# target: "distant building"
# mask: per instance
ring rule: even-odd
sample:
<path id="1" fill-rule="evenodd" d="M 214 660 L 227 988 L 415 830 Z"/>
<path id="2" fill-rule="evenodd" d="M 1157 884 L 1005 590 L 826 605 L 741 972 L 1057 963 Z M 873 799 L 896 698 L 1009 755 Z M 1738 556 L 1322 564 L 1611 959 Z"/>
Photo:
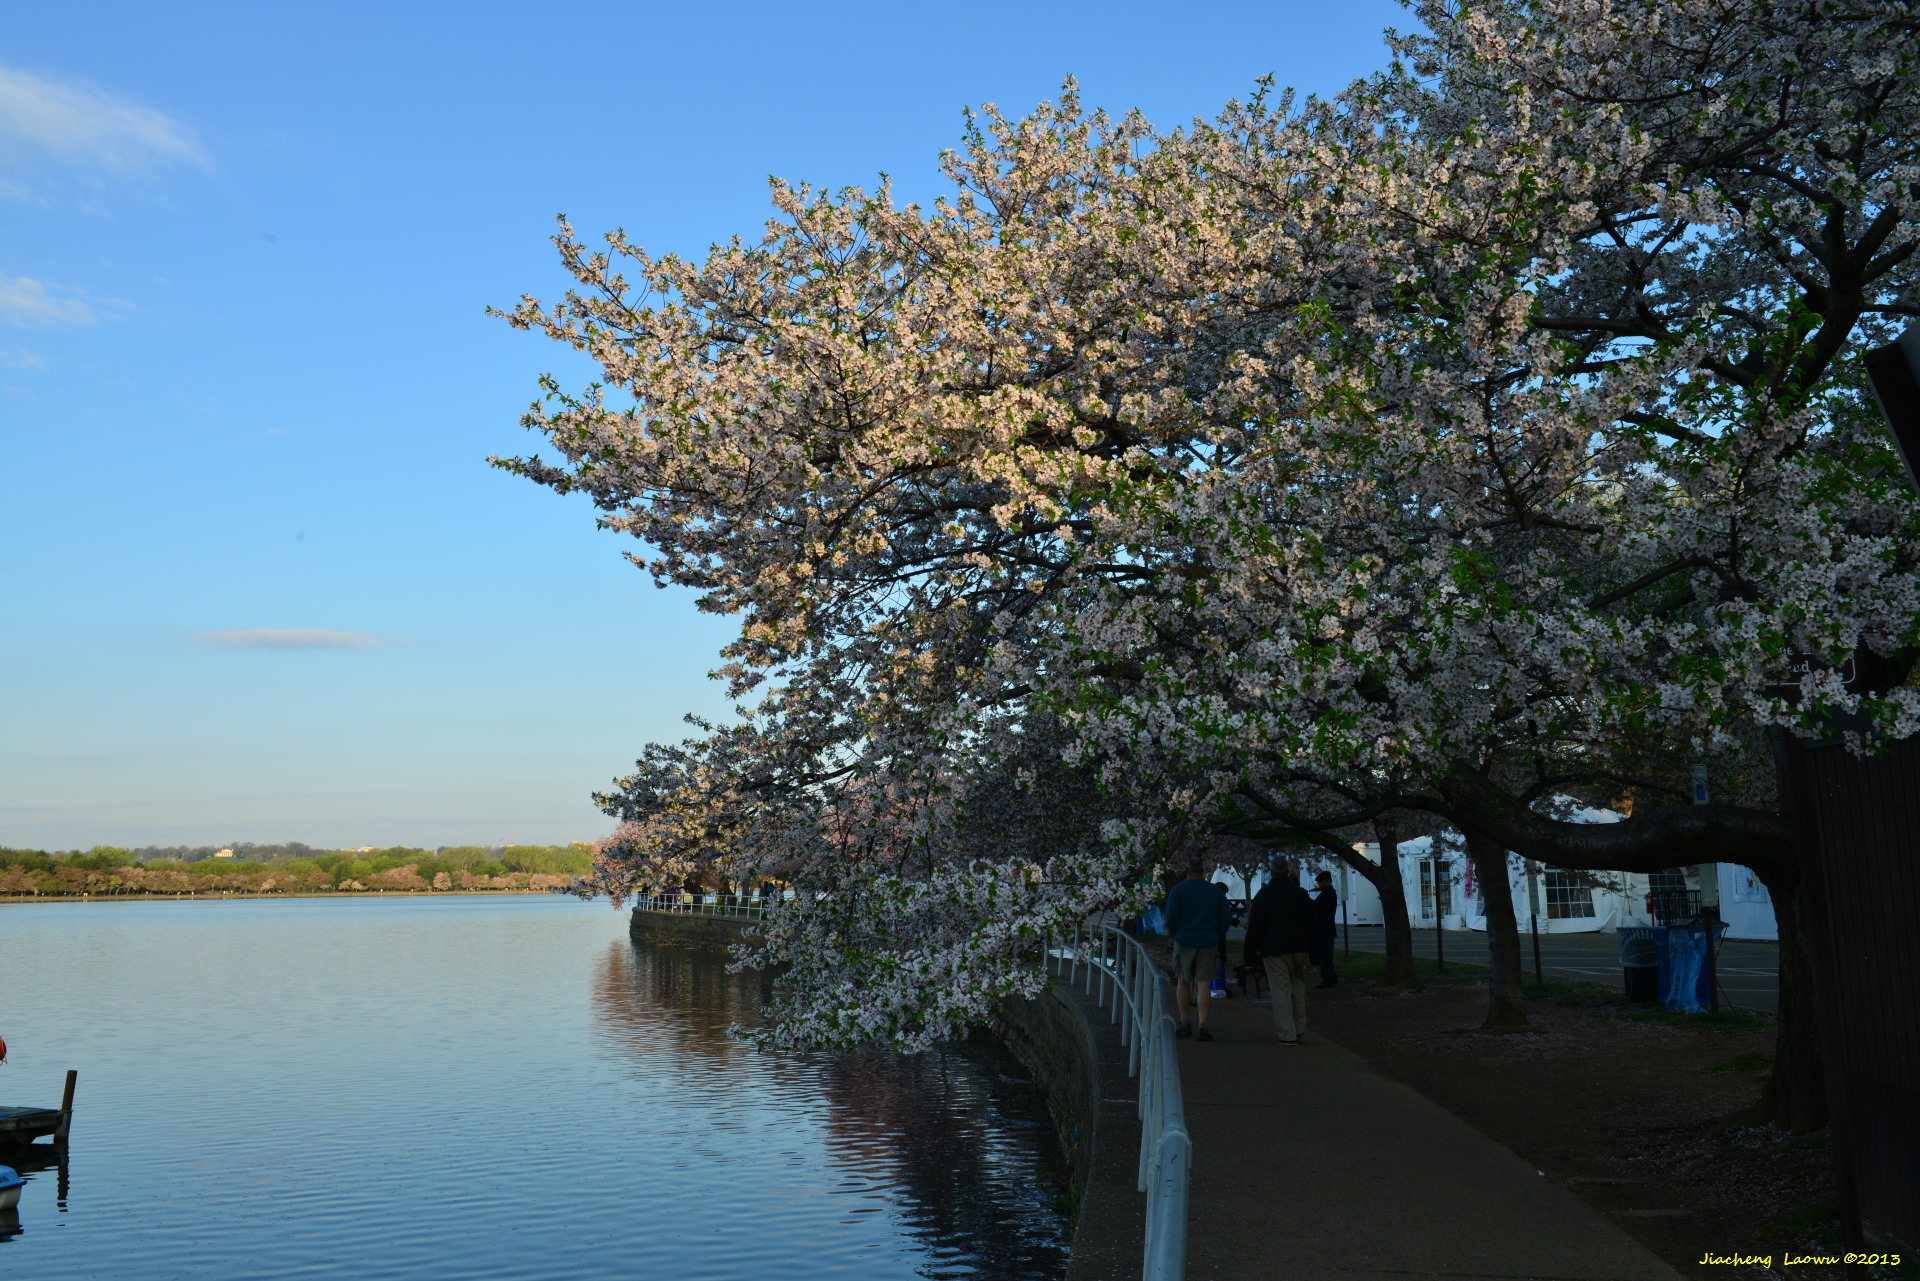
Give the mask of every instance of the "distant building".
<path id="1" fill-rule="evenodd" d="M 219 859 L 230 859 L 234 857 L 234 851 L 230 848 L 224 848 L 214 852 L 213 857 Z"/>
<path id="2" fill-rule="evenodd" d="M 1508 856 L 1510 890 L 1520 929 L 1525 932 L 1537 917 L 1540 933 L 1590 933 L 1655 924 L 1650 906 L 1660 896 L 1702 891 L 1697 871 L 1685 867 L 1647 873 L 1581 873 L 1539 866 L 1531 877 L 1524 859 Z M 1401 879 L 1411 925 L 1432 930 L 1437 920 L 1448 930 L 1485 930 L 1485 911 L 1470 862 L 1457 844 L 1442 843 L 1437 893 L 1433 839 L 1426 835 L 1399 842 Z M 1717 878 L 1718 908 L 1729 938 L 1773 940 L 1779 937 L 1772 903 L 1765 885 L 1747 868 L 1729 864 L 1707 864 L 1709 878 Z M 1336 889 L 1353 925 L 1380 925 L 1384 914 L 1374 886 L 1333 861 L 1312 854 L 1302 861 L 1301 880 L 1308 887 L 1320 865 L 1333 870 Z M 1224 868 L 1214 878 L 1227 883 L 1230 897 L 1247 887 Z M 1369 842 L 1356 844 L 1357 851 L 1370 862 L 1379 863 L 1379 845 Z"/>

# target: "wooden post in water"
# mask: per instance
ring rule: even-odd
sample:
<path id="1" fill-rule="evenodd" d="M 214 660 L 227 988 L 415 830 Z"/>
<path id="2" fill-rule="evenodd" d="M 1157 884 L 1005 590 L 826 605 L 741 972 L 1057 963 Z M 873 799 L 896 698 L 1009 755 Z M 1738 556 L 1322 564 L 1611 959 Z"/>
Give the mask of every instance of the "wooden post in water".
<path id="1" fill-rule="evenodd" d="M 60 1110 L 60 1119 L 55 1135 L 56 1142 L 65 1142 L 70 1129 L 73 1101 L 77 1076 L 77 1070 L 68 1069 L 66 1076 Z"/>

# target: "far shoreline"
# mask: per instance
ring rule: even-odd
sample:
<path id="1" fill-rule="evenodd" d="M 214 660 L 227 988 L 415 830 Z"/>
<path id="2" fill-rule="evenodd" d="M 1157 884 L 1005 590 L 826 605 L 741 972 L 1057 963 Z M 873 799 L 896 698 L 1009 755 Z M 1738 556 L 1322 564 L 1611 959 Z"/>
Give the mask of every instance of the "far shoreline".
<path id="1" fill-rule="evenodd" d="M 0 895 L 0 905 L 65 903 L 74 904 L 106 902 L 325 899 L 442 898 L 518 897 L 579 897 L 558 890 L 538 889 L 486 889 L 482 890 L 376 890 L 356 891 L 246 892 L 224 891 L 201 893 Z"/>

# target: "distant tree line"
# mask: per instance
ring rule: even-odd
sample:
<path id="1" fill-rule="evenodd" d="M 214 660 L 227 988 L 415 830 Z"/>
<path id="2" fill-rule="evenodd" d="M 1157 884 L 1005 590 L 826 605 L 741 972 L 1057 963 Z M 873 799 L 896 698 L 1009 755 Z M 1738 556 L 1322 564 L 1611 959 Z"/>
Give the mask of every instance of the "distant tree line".
<path id="1" fill-rule="evenodd" d="M 280 845 L 234 844 L 230 846 L 125 848 L 99 845 L 84 851 L 48 851 L 0 847 L 0 896 L 167 895 L 212 893 L 447 892 L 546 890 L 563 886 L 590 869 L 594 847 L 584 843 L 570 845 L 450 846 L 431 850 L 399 846 L 376 850 L 327 850 L 291 842 Z M 223 848 L 232 850 L 232 859 L 213 857 Z"/>

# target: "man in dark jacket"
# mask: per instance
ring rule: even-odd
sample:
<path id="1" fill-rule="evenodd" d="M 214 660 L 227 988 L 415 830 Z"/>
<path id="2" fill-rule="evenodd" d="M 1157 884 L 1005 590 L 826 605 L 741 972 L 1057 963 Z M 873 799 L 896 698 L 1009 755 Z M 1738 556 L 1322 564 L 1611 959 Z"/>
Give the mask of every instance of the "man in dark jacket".
<path id="1" fill-rule="evenodd" d="M 1336 932 L 1338 898 L 1333 886 L 1331 872 L 1323 870 L 1316 875 L 1316 890 L 1312 899 L 1312 904 L 1316 927 L 1316 954 L 1314 960 L 1320 971 L 1319 988 L 1329 988 L 1339 983 L 1333 957 Z"/>
<path id="2" fill-rule="evenodd" d="M 1250 907 L 1245 942 L 1246 963 L 1263 963 L 1272 999 L 1277 1039 L 1284 1044 L 1298 1044 L 1306 1028 L 1306 969 L 1315 945 L 1315 926 L 1311 901 L 1298 882 L 1298 871 L 1289 860 L 1275 860 L 1268 883 L 1256 894 Z"/>

